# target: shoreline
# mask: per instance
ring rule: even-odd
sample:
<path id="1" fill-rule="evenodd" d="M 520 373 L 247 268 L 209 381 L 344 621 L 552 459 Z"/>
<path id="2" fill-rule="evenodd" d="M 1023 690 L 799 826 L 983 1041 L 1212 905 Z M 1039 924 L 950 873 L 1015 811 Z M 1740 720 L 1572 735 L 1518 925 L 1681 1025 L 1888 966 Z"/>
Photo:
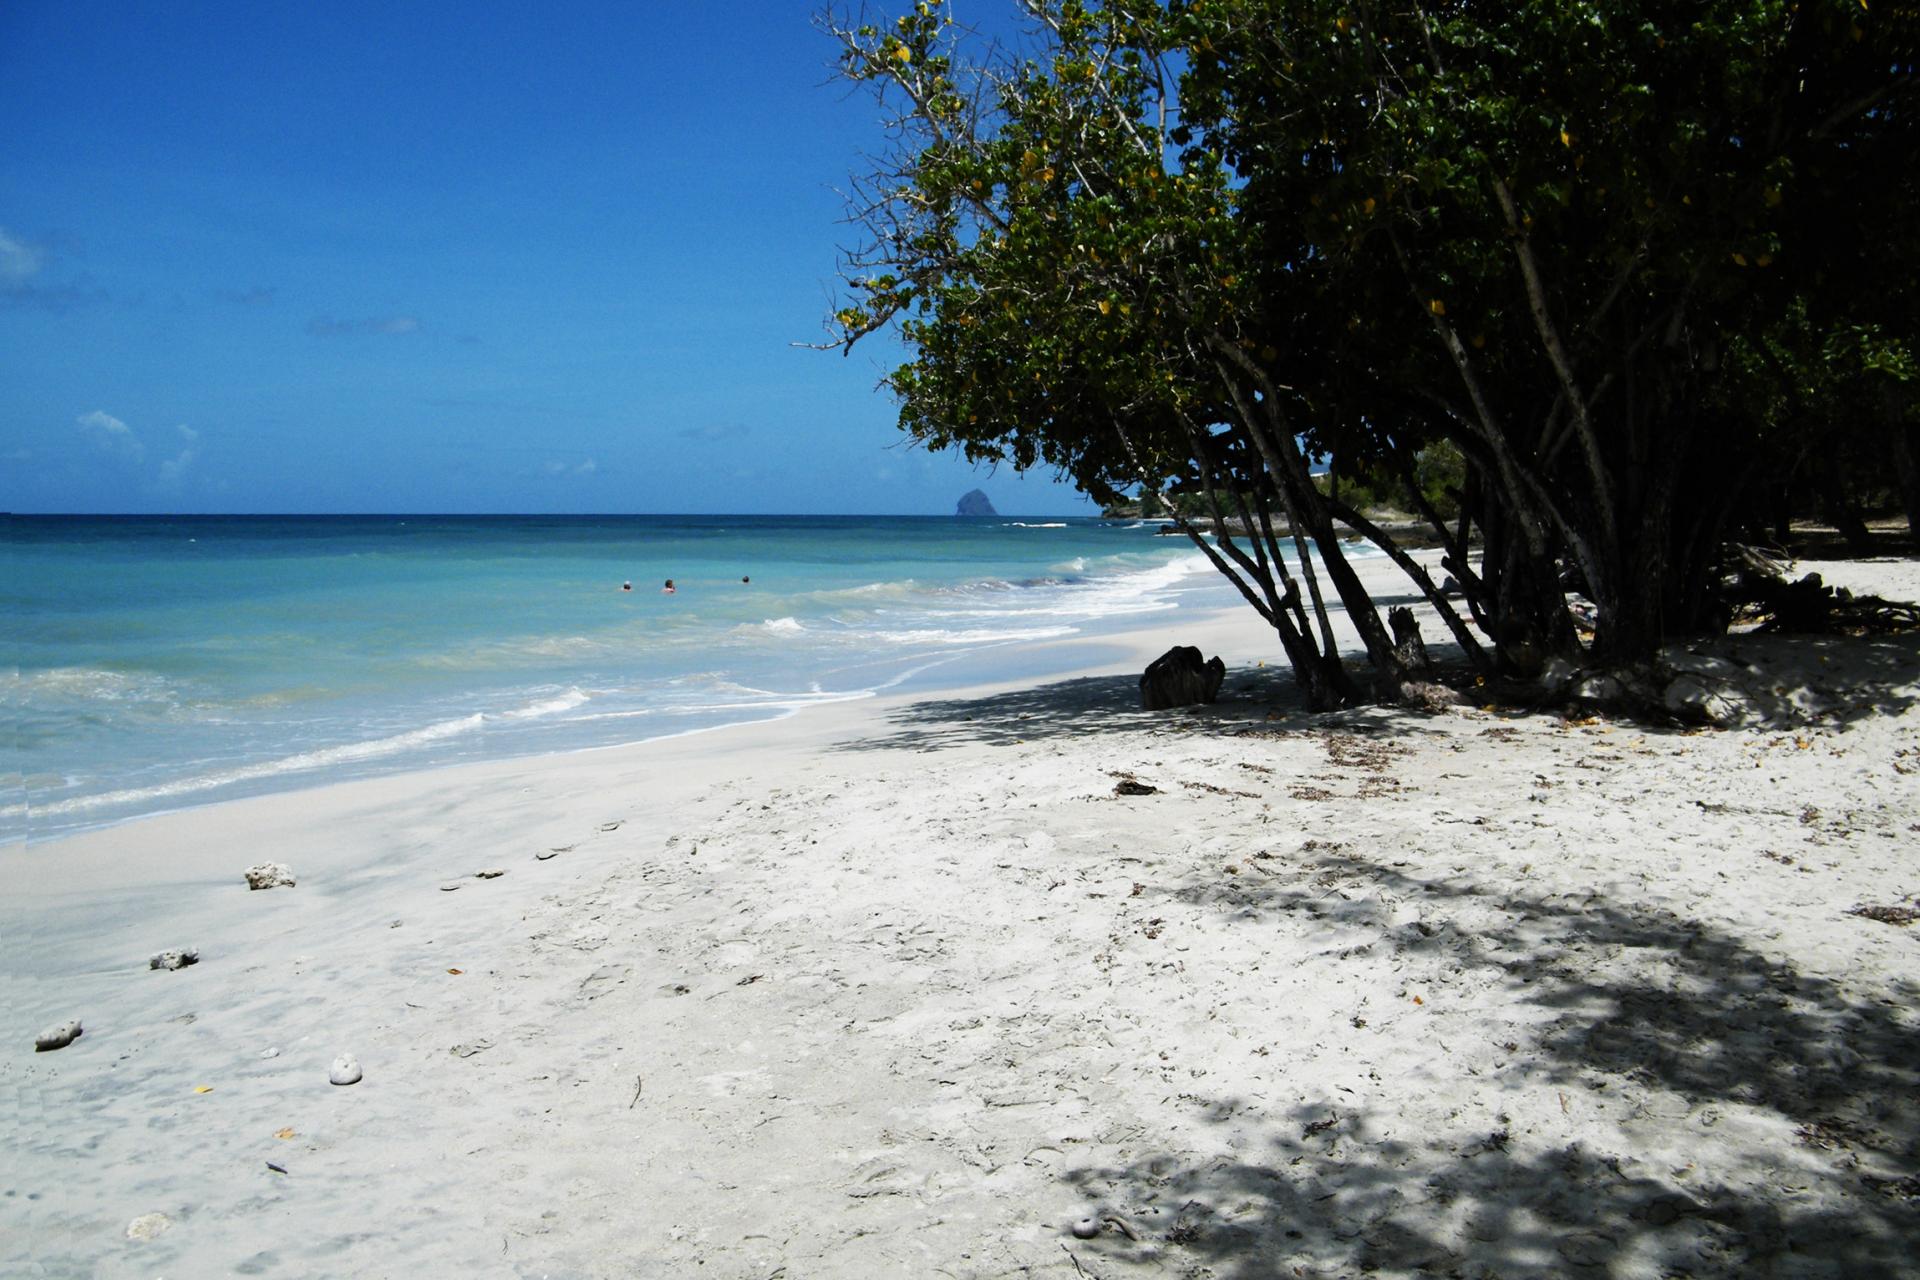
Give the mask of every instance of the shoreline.
<path id="1" fill-rule="evenodd" d="M 429 629 L 432 642 L 377 644 L 363 626 L 311 638 L 340 665 L 380 651 L 386 664 L 366 685 L 392 694 L 389 702 L 354 702 L 340 673 L 312 679 L 311 703 L 253 718 L 252 706 L 278 707 L 292 673 L 262 692 L 212 659 L 204 676 L 147 673 L 138 655 L 120 654 L 140 674 L 124 675 L 106 656 L 50 657 L 23 683 L 23 712 L 41 732 L 20 760 L 27 784 L 0 806 L 0 842 L 38 844 L 159 812 L 474 761 L 524 759 L 586 747 L 677 737 L 691 729 L 774 720 L 798 704 L 955 687 L 981 679 L 980 654 L 1034 680 L 1080 664 L 1021 657 L 1056 635 L 1097 650 L 1105 632 L 1130 629 L 1176 600 L 1223 601 L 1226 597 L 1198 554 L 1088 527 L 1055 547 L 1051 535 L 968 551 L 1019 557 L 1036 576 L 1007 575 L 984 560 L 972 576 L 947 559 L 922 582 L 892 560 L 859 567 L 812 593 L 763 572 L 760 597 L 731 587 L 655 616 L 636 614 L 629 601 L 553 588 L 577 613 L 554 613 L 535 627 L 481 629 L 476 639 Z M 513 589 L 512 576 L 480 564 L 472 597 Z M 154 624 L 190 651 L 198 644 L 192 628 Z M 91 719 L 73 708 L 89 697 L 107 708 Z M 457 691 L 438 670 L 473 671 Z M 311 601 L 277 607 L 296 620 Z M 995 520 L 987 542 L 1005 532 Z"/>
<path id="2" fill-rule="evenodd" d="M 1174 642 L 1226 645 L 1248 662 L 1279 661 L 1278 642 L 1251 611 L 1230 604 L 1189 611 L 1183 608 L 1145 613 L 1112 629 L 958 653 L 936 665 L 954 670 L 991 669 L 1012 653 L 1022 661 L 1022 675 L 977 674 L 956 683 L 914 681 L 926 668 L 909 673 L 904 689 L 884 689 L 797 706 L 764 719 L 717 723 L 650 738 L 440 764 L 327 780 L 196 802 L 21 842 L 18 857 L 48 863 L 57 852 L 62 874 L 73 875 L 79 865 L 102 869 L 100 878 L 88 877 L 83 893 L 109 887 L 103 866 L 117 859 L 122 841 L 158 830 L 157 843 L 178 852 L 183 841 L 173 828 L 206 819 L 224 829 L 223 809 L 237 807 L 234 825 L 262 821 L 277 805 L 312 802 L 328 812 L 407 803 L 410 794 L 462 786 L 482 787 L 562 769 L 567 761 L 590 756 L 599 767 L 633 775 L 669 762 L 675 771 L 687 767 L 676 744 L 711 738 L 693 753 L 702 765 L 715 766 L 720 758 L 744 754 L 756 760 L 815 751 L 838 737 L 856 738 L 897 708 L 928 700 L 987 696 L 1010 689 L 1118 672 L 1133 664 L 1135 675 Z M 14 891 L 38 894 L 44 887 L 31 866 Z M 189 856 L 154 869 L 161 876 L 198 863 Z M 1189 575 L 1212 586 L 1212 571 L 1202 565 Z M 1170 632 L 1196 635 L 1197 641 L 1163 639 Z M 1083 654 L 1055 664 L 1051 654 Z M 134 883 L 144 883 L 145 868 L 135 868 Z M 209 865 L 194 874 L 212 874 Z"/>
<path id="3" fill-rule="evenodd" d="M 0 802 L 0 843 L 37 840 L 165 808 L 451 763 L 661 737 L 705 724 L 763 719 L 822 690 L 857 693 L 915 681 L 913 671 L 972 647 L 1101 629 L 1104 619 L 1159 604 L 1199 555 L 1093 519 L 1032 532 L 1024 522 L 715 516 L 558 521 L 512 517 L 450 520 L 324 519 L 101 522 L 30 532 L 21 546 L 20 784 Z M 140 593 L 68 601 L 65 584 L 74 571 L 144 583 Z M 665 564 L 685 588 L 675 596 L 617 589 Z"/>
<path id="4" fill-rule="evenodd" d="M 1676 731 L 1480 710 L 1299 713 L 1258 616 L 1155 617 L 1078 675 L 816 707 L 764 729 L 407 774 L 209 805 L 36 847 L 0 909 L 0 959 L 11 1015 L 0 1063 L 14 1166 L 0 1210 L 0 1271 L 61 1276 L 425 1274 L 803 1276 L 1430 1274 L 1900 1274 L 1920 1217 L 1906 1182 L 1920 1174 L 1920 954 L 1912 929 L 1850 913 L 1919 893 L 1920 638 L 1736 642 L 1751 671 L 1815 694 L 1805 723 L 1756 730 Z M 1138 670 L 1172 643 L 1195 643 L 1230 666 L 1220 704 L 1168 713 L 1138 711 Z M 1824 569 L 1835 583 L 1912 593 L 1912 561 Z M 290 864 L 297 886 L 249 893 L 238 873 L 263 859 Z M 87 1028 L 68 1048 L 36 1055 L 31 1033 L 70 1016 Z M 148 954 L 198 947 L 197 966 L 149 972 Z M 352 1087 L 326 1081 L 343 1052 L 366 1071 Z M 113 878 L 133 850 L 154 873 Z"/>

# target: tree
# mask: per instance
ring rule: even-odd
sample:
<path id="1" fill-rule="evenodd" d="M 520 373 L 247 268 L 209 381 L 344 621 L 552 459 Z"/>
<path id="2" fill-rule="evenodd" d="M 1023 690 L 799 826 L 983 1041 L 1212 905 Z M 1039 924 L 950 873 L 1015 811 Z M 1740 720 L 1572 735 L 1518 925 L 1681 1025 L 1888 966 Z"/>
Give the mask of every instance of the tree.
<path id="1" fill-rule="evenodd" d="M 1837 335 L 1866 326 L 1885 351 L 1913 349 L 1914 181 L 1913 51 L 1899 26 L 1854 1 L 1714 0 L 1680 9 L 1656 3 L 1376 4 L 1358 0 L 1021 0 L 1034 29 L 1032 53 L 975 55 L 944 11 L 924 3 L 888 24 L 824 20 L 841 44 L 843 73 L 897 105 L 889 157 L 857 190 L 856 220 L 869 237 L 847 260 L 852 300 L 835 315 L 838 345 L 896 323 L 913 356 L 890 377 L 905 429 L 920 442 L 1024 466 L 1052 464 L 1103 501 L 1130 485 L 1198 491 L 1253 533 L 1202 545 L 1275 629 L 1312 701 L 1325 707 L 1356 694 L 1334 650 L 1319 573 L 1355 620 L 1382 693 L 1406 674 L 1339 540 L 1344 523 L 1397 557 L 1474 661 L 1489 661 L 1475 633 L 1391 539 L 1311 481 L 1313 455 L 1418 485 L 1422 452 L 1455 449 L 1464 461 L 1457 523 L 1424 502 L 1478 630 L 1510 666 L 1581 646 L 1565 605 L 1570 585 L 1595 601 L 1597 661 L 1641 662 L 1671 633 L 1709 624 L 1718 546 L 1745 497 L 1815 429 L 1778 409 L 1822 367 Z M 1849 303 L 1871 273 L 1883 280 L 1873 305 Z"/>

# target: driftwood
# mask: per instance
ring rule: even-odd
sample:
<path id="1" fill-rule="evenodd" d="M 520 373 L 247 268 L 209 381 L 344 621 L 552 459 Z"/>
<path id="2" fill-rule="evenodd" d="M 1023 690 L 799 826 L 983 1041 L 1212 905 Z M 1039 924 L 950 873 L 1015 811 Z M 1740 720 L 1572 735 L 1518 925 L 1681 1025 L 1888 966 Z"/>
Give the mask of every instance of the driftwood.
<path id="1" fill-rule="evenodd" d="M 1920 627 L 1920 606 L 1871 596 L 1856 596 L 1844 588 L 1828 587 L 1817 572 L 1790 580 L 1787 563 L 1749 546 L 1731 547 L 1731 572 L 1723 588 L 1737 615 L 1758 622 L 1762 631 L 1777 633 L 1823 634 L 1901 631 Z"/>

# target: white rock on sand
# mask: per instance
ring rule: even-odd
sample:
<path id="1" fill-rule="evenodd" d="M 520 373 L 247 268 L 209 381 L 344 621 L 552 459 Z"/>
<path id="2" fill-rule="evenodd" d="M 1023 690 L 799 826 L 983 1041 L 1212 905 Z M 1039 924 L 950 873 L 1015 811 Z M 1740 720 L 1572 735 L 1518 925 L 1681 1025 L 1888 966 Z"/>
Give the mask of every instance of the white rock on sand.
<path id="1" fill-rule="evenodd" d="M 80 1020 L 67 1020 L 44 1029 L 35 1038 L 35 1052 L 45 1052 L 64 1048 L 78 1038 L 84 1032 Z"/>
<path id="2" fill-rule="evenodd" d="M 163 1213 L 154 1212 L 141 1215 L 132 1220 L 126 1228 L 125 1234 L 128 1239 L 138 1241 L 152 1240 L 168 1231 L 172 1225 L 171 1220 Z"/>
<path id="3" fill-rule="evenodd" d="M 1762 728 L 1679 729 L 1480 710 L 1300 713 L 1255 618 L 1180 616 L 1083 678 L 953 698 L 847 704 L 730 734 L 364 782 L 172 814 L 39 848 L 0 906 L 0 959 L 12 1006 L 33 1021 L 87 1008 L 116 1051 L 43 1060 L 0 1046 L 10 1182 L 42 1196 L 0 1198 L 0 1274 L 281 1274 L 1174 1276 L 1907 1275 L 1920 1229 L 1920 929 L 1895 923 L 1920 889 L 1920 636 L 1794 644 L 1742 639 L 1714 651 L 1752 674 Z M 268 841 L 329 887 L 278 912 L 232 911 L 217 850 Z M 1139 670 L 1172 642 L 1223 654 L 1230 672 L 1216 707 L 1152 715 L 1137 709 Z M 129 982 L 123 957 L 156 934 L 220 946 L 223 983 Z M 576 840 L 567 862 L 457 899 L 435 892 L 448 875 Z M 378 1090 L 314 1093 L 311 1044 L 351 1044 L 378 1063 Z M 122 1215 L 186 1185 L 193 1225 L 137 1254 Z M 261 1179 L 261 1142 L 298 1132 L 299 1180 Z M 608 810 L 628 815 L 620 839 L 591 839 Z M 1155 789 L 1116 799 L 1117 774 Z"/>
<path id="4" fill-rule="evenodd" d="M 249 890 L 261 890 L 279 887 L 294 887 L 296 882 L 290 868 L 278 863 L 266 862 L 253 865 L 246 869 L 244 877 Z"/>

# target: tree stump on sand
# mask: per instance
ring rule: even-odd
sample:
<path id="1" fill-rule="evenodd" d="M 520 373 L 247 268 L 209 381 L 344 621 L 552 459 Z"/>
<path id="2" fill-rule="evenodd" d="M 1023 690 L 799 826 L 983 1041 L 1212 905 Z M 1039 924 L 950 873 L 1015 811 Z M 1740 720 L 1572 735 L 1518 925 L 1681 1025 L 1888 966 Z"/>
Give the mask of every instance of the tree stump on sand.
<path id="1" fill-rule="evenodd" d="M 1142 704 L 1146 710 L 1160 710 L 1193 704 L 1214 702 L 1225 675 L 1224 662 L 1218 657 L 1203 661 L 1200 649 L 1192 646 L 1175 646 L 1148 666 L 1140 681 Z"/>
<path id="2" fill-rule="evenodd" d="M 1388 619 L 1394 638 L 1396 655 L 1403 670 L 1415 674 L 1425 674 L 1431 670 L 1431 662 L 1420 633 L 1419 625 L 1411 609 L 1404 605 L 1389 609 Z"/>

